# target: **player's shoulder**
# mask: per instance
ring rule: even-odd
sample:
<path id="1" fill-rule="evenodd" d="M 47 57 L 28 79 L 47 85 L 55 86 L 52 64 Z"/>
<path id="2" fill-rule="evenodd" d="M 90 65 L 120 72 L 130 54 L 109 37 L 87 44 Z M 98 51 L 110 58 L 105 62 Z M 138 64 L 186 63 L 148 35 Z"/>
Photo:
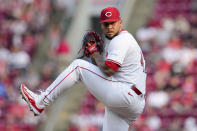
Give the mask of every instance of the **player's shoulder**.
<path id="1" fill-rule="evenodd" d="M 131 35 L 128 31 L 124 30 L 125 31 L 121 31 L 117 36 L 112 39 L 112 42 L 116 42 L 115 43 L 117 42 L 120 43 L 118 42 L 123 43 L 129 43 L 133 41 L 133 38 L 132 33 Z"/>

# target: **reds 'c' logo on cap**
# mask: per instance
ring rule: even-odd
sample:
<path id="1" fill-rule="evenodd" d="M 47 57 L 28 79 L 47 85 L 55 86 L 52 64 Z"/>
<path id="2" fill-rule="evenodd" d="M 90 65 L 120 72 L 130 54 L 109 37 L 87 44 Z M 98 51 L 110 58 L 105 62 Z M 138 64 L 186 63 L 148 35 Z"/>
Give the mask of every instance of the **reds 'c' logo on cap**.
<path id="1" fill-rule="evenodd" d="M 120 14 L 118 9 L 113 7 L 109 7 L 104 9 L 101 11 L 100 19 L 100 23 L 109 22 L 115 22 L 119 20 L 120 20 Z"/>
<path id="2" fill-rule="evenodd" d="M 111 17 L 112 16 L 112 12 L 106 12 L 105 15 L 107 17 Z"/>

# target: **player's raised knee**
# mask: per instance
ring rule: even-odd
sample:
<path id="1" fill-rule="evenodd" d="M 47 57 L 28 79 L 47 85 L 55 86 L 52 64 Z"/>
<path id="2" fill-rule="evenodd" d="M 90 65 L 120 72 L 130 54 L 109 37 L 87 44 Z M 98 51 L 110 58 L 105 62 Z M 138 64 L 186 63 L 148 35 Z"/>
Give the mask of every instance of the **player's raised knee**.
<path id="1" fill-rule="evenodd" d="M 77 59 L 75 60 L 71 63 L 77 66 L 83 66 L 81 67 L 89 65 L 90 63 L 82 59 Z"/>

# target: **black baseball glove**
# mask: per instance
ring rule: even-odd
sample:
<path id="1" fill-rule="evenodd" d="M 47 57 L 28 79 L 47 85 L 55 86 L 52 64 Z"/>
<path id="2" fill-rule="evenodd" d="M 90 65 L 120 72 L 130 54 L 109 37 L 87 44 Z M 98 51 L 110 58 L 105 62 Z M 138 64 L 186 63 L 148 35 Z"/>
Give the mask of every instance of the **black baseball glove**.
<path id="1" fill-rule="evenodd" d="M 79 52 L 82 50 L 83 50 L 83 54 L 81 58 L 85 56 L 88 57 L 89 57 L 95 52 L 99 52 L 101 55 L 103 51 L 103 41 L 100 36 L 99 34 L 94 31 L 91 31 L 87 32 L 84 36 L 82 46 L 82 47 Z"/>

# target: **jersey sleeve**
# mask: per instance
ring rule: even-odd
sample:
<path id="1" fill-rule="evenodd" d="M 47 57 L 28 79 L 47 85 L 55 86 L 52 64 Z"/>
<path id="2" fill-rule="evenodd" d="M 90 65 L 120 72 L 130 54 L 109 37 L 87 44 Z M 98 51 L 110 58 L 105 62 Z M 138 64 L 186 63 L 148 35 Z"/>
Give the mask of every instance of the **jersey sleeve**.
<path id="1" fill-rule="evenodd" d="M 121 67 L 126 54 L 128 49 L 129 49 L 129 44 L 127 40 L 126 41 L 124 37 L 119 37 L 114 39 L 109 43 L 109 46 L 107 52 L 108 54 L 106 60 L 106 61 L 110 61 L 117 64 Z"/>

